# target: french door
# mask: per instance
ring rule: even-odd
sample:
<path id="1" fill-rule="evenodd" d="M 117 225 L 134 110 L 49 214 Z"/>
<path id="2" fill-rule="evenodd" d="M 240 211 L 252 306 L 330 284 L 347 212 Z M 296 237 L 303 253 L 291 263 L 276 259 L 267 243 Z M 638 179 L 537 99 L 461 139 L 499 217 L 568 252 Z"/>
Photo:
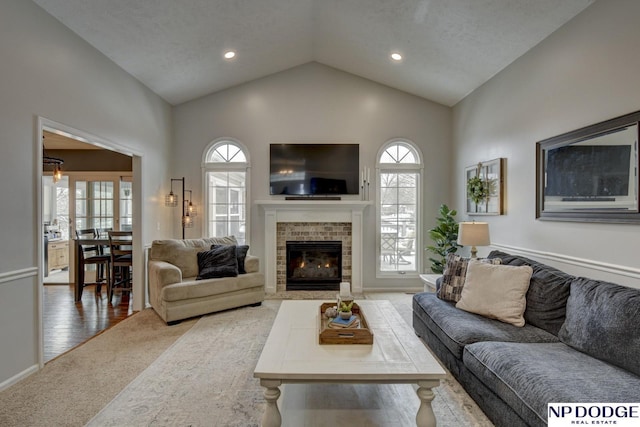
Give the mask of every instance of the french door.
<path id="1" fill-rule="evenodd" d="M 71 175 L 69 184 L 70 192 L 70 236 L 75 236 L 75 231 L 88 228 L 122 230 L 132 230 L 132 189 L 131 176 L 125 176 L 118 174 L 105 174 L 99 175 L 95 174 L 83 174 L 75 176 Z"/>

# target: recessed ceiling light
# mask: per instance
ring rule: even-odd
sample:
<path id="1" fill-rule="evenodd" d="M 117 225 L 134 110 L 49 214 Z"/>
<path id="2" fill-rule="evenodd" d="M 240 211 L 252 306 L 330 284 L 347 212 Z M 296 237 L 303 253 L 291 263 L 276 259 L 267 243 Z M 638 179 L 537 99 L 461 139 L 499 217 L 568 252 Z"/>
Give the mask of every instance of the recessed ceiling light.
<path id="1" fill-rule="evenodd" d="M 224 58 L 229 60 L 234 58 L 236 56 L 236 52 L 232 50 L 231 50 L 224 53 Z"/>
<path id="2" fill-rule="evenodd" d="M 402 59 L 402 55 L 399 53 L 395 52 L 390 55 L 392 60 L 397 61 L 401 61 Z"/>

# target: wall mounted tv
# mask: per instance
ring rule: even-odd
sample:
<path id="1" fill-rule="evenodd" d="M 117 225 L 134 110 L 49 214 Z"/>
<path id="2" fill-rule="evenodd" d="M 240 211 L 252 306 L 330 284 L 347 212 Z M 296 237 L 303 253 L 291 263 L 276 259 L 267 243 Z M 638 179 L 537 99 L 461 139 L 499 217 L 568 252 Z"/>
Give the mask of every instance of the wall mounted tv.
<path id="1" fill-rule="evenodd" d="M 359 194 L 359 144 L 345 144 L 315 143 L 311 144 L 299 143 L 275 143 L 270 145 L 270 195 L 318 196 Z"/>
<path id="2" fill-rule="evenodd" d="M 545 196 L 562 196 L 568 201 L 573 199 L 584 200 L 584 198 L 596 200 L 603 197 L 624 196 L 629 196 L 631 145 L 570 145 L 547 151 L 547 183 Z"/>

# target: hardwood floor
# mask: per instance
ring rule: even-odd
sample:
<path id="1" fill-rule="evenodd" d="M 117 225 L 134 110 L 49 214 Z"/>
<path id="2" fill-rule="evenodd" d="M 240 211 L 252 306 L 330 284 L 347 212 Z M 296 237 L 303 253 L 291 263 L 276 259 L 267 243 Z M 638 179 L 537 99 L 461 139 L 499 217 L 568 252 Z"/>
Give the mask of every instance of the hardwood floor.
<path id="1" fill-rule="evenodd" d="M 89 286 L 84 289 L 82 299 L 77 304 L 74 300 L 74 287 L 66 285 L 44 285 L 43 312 L 44 355 L 45 363 L 81 344 L 102 331 L 118 323 L 133 313 L 132 299 L 128 293 L 115 292 L 111 304 L 107 299 L 106 286 L 102 286 L 101 296 L 96 295 L 94 286 Z"/>

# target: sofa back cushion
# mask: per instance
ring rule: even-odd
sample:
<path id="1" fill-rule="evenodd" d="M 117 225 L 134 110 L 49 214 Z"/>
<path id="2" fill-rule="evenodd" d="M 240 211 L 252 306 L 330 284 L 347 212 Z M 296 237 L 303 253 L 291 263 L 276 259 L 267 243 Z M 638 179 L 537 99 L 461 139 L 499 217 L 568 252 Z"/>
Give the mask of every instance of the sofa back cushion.
<path id="1" fill-rule="evenodd" d="M 559 333 L 559 339 L 566 344 L 578 350 L 627 370 L 640 376 L 640 309 L 640 289 L 630 288 L 607 282 L 583 278 L 576 278 L 571 285 L 571 293 L 568 300 L 566 314 L 566 320 Z"/>
<path id="2" fill-rule="evenodd" d="M 557 336 L 565 320 L 566 306 L 570 291 L 571 283 L 575 277 L 552 267 L 524 257 L 512 255 L 496 250 L 490 253 L 488 258 L 500 258 L 503 265 L 521 266 L 528 265 L 534 268 L 526 298 L 526 307 L 524 318 L 526 322 L 545 330 Z"/>
<path id="3" fill-rule="evenodd" d="M 215 237 L 199 239 L 178 239 L 154 240 L 149 253 L 149 260 L 158 260 L 167 262 L 177 266 L 182 272 L 183 278 L 196 277 L 198 274 L 198 264 L 197 253 L 205 250 L 209 250 L 213 244 L 230 245 L 235 245 L 238 243 L 233 235 L 228 237 Z"/>

